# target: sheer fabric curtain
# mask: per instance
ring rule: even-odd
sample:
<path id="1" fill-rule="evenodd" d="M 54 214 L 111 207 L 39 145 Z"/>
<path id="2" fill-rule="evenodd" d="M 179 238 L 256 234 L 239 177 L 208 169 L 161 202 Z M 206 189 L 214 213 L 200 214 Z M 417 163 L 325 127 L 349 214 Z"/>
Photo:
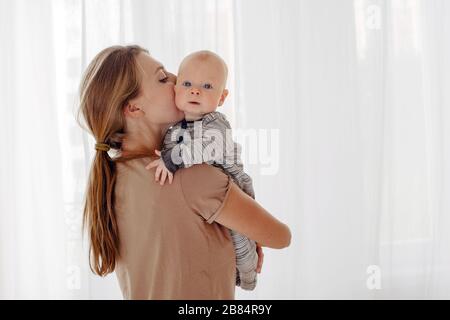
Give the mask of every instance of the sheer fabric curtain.
<path id="1" fill-rule="evenodd" d="M 239 66 L 237 78 L 244 84 L 238 88 L 242 98 L 238 107 L 244 108 L 247 116 L 243 126 L 280 128 L 280 169 L 278 174 L 268 178 L 256 174 L 256 190 L 261 202 L 290 223 L 294 231 L 294 239 L 287 251 L 276 252 L 267 259 L 266 270 L 279 270 L 275 273 L 266 274 L 257 294 L 266 297 L 272 294 L 282 298 L 450 298 L 448 273 L 450 242 L 446 231 L 449 227 L 449 191 L 448 136 L 449 114 L 448 109 L 449 65 L 447 59 L 450 44 L 448 21 L 450 6 L 446 1 L 266 1 L 260 8 L 256 0 L 241 2 L 237 9 Z M 369 290 L 367 282 L 372 274 L 373 265 L 381 276 L 381 289 Z"/>
<path id="2" fill-rule="evenodd" d="M 399 298 L 450 298 L 450 235 L 450 218 L 449 103 L 450 66 L 447 58 L 450 54 L 450 5 L 446 0 L 341 1 L 323 0 L 169 1 L 103 0 L 0 0 L 0 91 L 1 103 L 0 131 L 3 141 L 0 163 L 0 298 L 122 299 L 114 274 L 102 279 L 90 273 L 87 260 L 87 244 L 80 234 L 82 199 L 93 146 L 90 137 L 82 132 L 74 120 L 78 86 L 82 71 L 97 52 L 110 45 L 136 43 L 145 47 L 173 73 L 186 53 L 201 49 L 210 49 L 222 55 L 228 63 L 230 96 L 221 110 L 230 118 L 237 138 L 242 142 L 246 168 L 254 179 L 257 201 L 292 228 L 293 238 L 290 248 L 279 251 L 265 248 L 265 261 L 257 289 L 253 293 L 236 289 L 236 298 L 261 299 L 358 298 L 362 299 Z M 381 288 L 368 285 L 372 269 L 378 272 Z"/>

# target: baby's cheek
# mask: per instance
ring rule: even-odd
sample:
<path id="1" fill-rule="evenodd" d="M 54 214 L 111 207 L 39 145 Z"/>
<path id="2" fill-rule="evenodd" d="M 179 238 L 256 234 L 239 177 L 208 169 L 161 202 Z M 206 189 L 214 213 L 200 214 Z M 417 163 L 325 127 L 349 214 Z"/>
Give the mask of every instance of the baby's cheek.
<path id="1" fill-rule="evenodd" d="M 176 91 L 175 92 L 175 102 L 178 107 L 180 107 L 184 105 L 185 101 L 185 100 L 183 96 L 183 95 Z"/>

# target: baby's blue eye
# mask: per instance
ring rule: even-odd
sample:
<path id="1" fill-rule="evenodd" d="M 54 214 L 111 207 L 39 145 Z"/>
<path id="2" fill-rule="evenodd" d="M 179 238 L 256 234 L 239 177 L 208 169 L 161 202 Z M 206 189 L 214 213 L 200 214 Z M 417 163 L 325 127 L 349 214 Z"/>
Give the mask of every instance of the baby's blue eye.
<path id="1" fill-rule="evenodd" d="M 187 87 L 191 86 L 191 83 L 188 81 L 184 81 L 182 84 L 182 85 Z"/>
<path id="2" fill-rule="evenodd" d="M 211 89 L 212 87 L 212 85 L 208 83 L 206 83 L 206 85 L 205 83 L 203 87 L 206 89 Z"/>

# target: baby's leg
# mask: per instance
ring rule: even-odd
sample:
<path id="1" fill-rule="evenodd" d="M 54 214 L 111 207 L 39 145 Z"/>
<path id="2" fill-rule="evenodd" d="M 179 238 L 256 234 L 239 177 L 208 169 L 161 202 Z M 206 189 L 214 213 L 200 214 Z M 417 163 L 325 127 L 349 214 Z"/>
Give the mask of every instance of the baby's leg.
<path id="1" fill-rule="evenodd" d="M 255 241 L 249 239 L 243 235 L 231 229 L 230 232 L 235 249 L 236 257 L 236 266 L 237 270 L 236 275 L 236 285 L 240 286 L 243 290 L 252 290 L 255 288 L 257 281 L 257 275 L 256 270 L 258 258 Z"/>

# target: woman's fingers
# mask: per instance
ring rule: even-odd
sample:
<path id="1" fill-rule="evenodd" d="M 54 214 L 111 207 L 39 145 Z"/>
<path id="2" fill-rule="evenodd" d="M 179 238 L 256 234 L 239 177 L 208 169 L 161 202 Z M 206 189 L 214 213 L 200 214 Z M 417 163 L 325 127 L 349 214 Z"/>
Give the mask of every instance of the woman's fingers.
<path id="1" fill-rule="evenodd" d="M 258 258 L 258 262 L 256 270 L 257 273 L 259 273 L 261 272 L 264 259 L 264 254 L 262 250 L 262 247 L 257 243 L 256 242 L 257 246 L 257 250 Z"/>
<path id="2" fill-rule="evenodd" d="M 159 156 L 160 158 L 161 156 L 161 151 L 159 150 L 155 150 L 155 154 Z"/>
<path id="3" fill-rule="evenodd" d="M 169 170 L 168 174 L 169 184 L 172 184 L 173 178 L 173 172 L 172 174 Z"/>

